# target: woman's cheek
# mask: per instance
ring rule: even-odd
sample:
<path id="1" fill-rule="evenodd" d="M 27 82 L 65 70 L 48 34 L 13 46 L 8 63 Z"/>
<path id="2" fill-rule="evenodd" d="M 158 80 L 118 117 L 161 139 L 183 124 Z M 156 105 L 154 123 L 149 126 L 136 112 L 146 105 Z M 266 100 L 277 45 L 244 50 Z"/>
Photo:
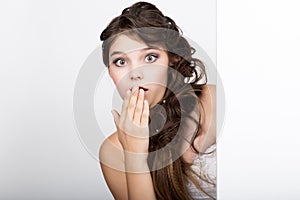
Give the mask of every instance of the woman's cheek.
<path id="1" fill-rule="evenodd" d="M 120 81 L 121 81 L 124 76 L 122 72 L 115 70 L 111 70 L 109 73 L 109 74 L 113 81 L 115 85 L 118 85 Z"/>
<path id="2" fill-rule="evenodd" d="M 113 76 L 115 77 L 110 77 L 112 78 L 115 85 L 118 91 L 118 92 L 122 98 L 124 98 L 126 94 L 126 92 L 128 89 L 129 88 L 130 88 L 128 84 L 127 85 L 125 80 L 123 80 L 123 77 L 125 76 Z"/>
<path id="3" fill-rule="evenodd" d="M 157 73 L 153 76 L 157 79 L 158 83 L 163 84 L 165 87 L 165 85 L 167 81 L 167 70 L 159 70 L 161 71 L 157 71 L 159 72 Z"/>

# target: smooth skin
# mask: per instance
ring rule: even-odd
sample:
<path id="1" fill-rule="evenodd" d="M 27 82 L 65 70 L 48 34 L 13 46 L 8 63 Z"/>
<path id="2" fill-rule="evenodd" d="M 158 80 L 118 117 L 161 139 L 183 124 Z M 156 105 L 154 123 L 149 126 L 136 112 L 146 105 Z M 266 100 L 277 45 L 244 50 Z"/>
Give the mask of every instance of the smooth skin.
<path id="1" fill-rule="evenodd" d="M 138 89 L 140 90 L 134 89 L 136 90 L 132 93 L 128 91 L 123 103 L 122 107 L 121 116 L 114 110 L 112 111 L 117 129 L 117 137 L 124 151 L 124 160 L 125 168 L 126 172 L 124 174 L 126 178 L 127 192 L 128 199 L 134 200 L 143 199 L 155 199 L 155 194 L 152 185 L 152 181 L 150 172 L 147 165 L 147 160 L 149 140 L 148 138 L 149 136 L 148 121 L 149 117 L 149 106 L 147 100 L 144 100 L 144 89 Z M 143 173 L 139 173 L 142 169 Z M 124 196 L 125 190 L 123 194 Z"/>
<path id="2" fill-rule="evenodd" d="M 127 94 L 122 105 L 122 110 L 120 116 L 116 111 L 112 111 L 117 128 L 117 131 L 107 138 L 102 145 L 99 154 L 100 162 L 104 177 L 115 199 L 119 200 L 151 199 L 155 199 L 155 195 L 149 170 L 147 164 L 148 138 L 149 132 L 147 132 L 148 124 L 145 116 L 149 116 L 149 105 L 144 99 L 143 91 L 136 90 L 135 92 Z M 201 113 L 205 113 L 205 118 L 201 118 L 202 133 L 195 139 L 194 144 L 198 151 L 203 152 L 210 146 L 216 142 L 216 108 L 215 104 L 216 94 L 216 89 L 215 85 L 206 85 L 204 88 L 203 94 L 199 99 L 199 107 Z M 191 164 L 196 154 L 190 147 L 182 156 L 185 161 Z M 137 173 L 130 173 L 132 172 L 139 172 Z"/>

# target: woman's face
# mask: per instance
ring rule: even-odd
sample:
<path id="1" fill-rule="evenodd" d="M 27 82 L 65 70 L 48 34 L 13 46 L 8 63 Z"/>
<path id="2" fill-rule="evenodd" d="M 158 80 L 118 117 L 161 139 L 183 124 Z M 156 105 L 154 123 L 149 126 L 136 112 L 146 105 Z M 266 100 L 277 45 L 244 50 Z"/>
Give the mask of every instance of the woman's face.
<path id="1" fill-rule="evenodd" d="M 169 61 L 167 52 L 160 46 L 149 46 L 141 40 L 129 37 L 125 35 L 119 35 L 112 44 L 109 51 L 109 73 L 117 88 L 122 98 L 126 95 L 126 91 L 131 90 L 131 91 L 137 88 L 142 88 L 145 92 L 145 98 L 151 107 L 158 103 L 162 98 L 166 89 L 167 79 L 167 73 Z"/>

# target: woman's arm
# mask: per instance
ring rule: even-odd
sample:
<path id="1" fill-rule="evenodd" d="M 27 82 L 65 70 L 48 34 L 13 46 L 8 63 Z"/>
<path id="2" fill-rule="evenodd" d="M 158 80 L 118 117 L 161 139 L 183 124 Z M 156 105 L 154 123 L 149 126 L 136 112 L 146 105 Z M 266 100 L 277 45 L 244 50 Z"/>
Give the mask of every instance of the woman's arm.
<path id="1" fill-rule="evenodd" d="M 123 150 L 123 155 L 116 156 L 120 158 L 122 157 L 124 161 L 124 171 L 115 170 L 113 166 L 106 165 L 101 163 L 102 170 L 106 181 L 115 198 L 118 199 L 127 199 L 131 200 L 140 199 L 155 199 L 155 193 L 153 187 L 151 175 L 147 163 L 149 136 L 148 122 L 149 116 L 149 105 L 144 99 L 144 90 L 136 91 L 132 94 L 128 94 L 124 99 L 120 116 L 116 111 L 113 111 L 114 119 L 117 127 L 116 138 Z M 106 142 L 101 148 L 100 153 L 100 159 L 111 151 L 106 151 L 110 145 Z M 106 159 L 111 160 L 106 155 Z M 108 162 L 115 163 L 112 161 L 108 161 Z M 110 158 L 114 160 L 114 157 Z"/>
<path id="2" fill-rule="evenodd" d="M 99 157 L 101 169 L 107 185 L 115 199 L 118 200 L 128 200 L 127 187 L 124 163 L 123 149 L 117 137 L 117 133 L 116 132 L 112 134 L 102 143 L 99 153 Z"/>
<path id="3" fill-rule="evenodd" d="M 145 155 L 134 156 L 130 155 L 125 155 L 125 161 L 126 177 L 127 185 L 128 199 L 133 200 L 138 200 L 143 199 L 148 200 L 152 200 L 156 199 L 154 191 L 152 182 L 152 178 L 147 164 L 147 156 Z"/>
<path id="4" fill-rule="evenodd" d="M 143 199 L 148 200 L 152 200 L 156 199 L 154 191 L 152 184 L 152 179 L 150 173 L 136 174 L 127 173 L 126 175 L 127 179 L 128 187 L 128 199 L 133 200 L 139 200 Z"/>
<path id="5" fill-rule="evenodd" d="M 200 123 L 201 127 L 201 131 L 194 141 L 194 145 L 196 148 L 198 152 L 205 152 L 207 148 L 216 143 L 216 85 L 205 85 L 202 94 L 199 98 L 199 108 L 202 115 Z M 195 152 L 192 147 L 189 147 L 184 153 L 182 157 L 187 163 L 191 163 L 193 162 L 194 158 L 198 153 Z"/>
<path id="6" fill-rule="evenodd" d="M 152 179 L 150 173 L 145 171 L 145 173 L 125 173 L 126 169 L 125 168 L 124 159 L 125 159 L 121 144 L 118 140 L 117 133 L 113 133 L 109 138 L 105 140 L 101 147 L 99 152 L 99 156 L 102 172 L 109 188 L 111 192 L 116 200 L 141 199 L 155 199 L 155 196 L 147 196 L 147 194 L 154 194 L 152 183 Z M 132 158 L 130 162 L 128 159 L 126 163 L 131 163 L 136 165 L 132 166 L 127 166 L 127 168 L 131 168 L 131 170 L 136 170 L 133 168 L 137 168 L 138 164 Z M 137 159 L 141 162 L 139 169 L 139 171 L 145 162 L 141 159 Z M 130 183 L 129 187 L 127 187 L 127 183 Z M 145 169 L 149 169 L 147 165 Z M 130 192 L 127 190 L 132 190 Z"/>

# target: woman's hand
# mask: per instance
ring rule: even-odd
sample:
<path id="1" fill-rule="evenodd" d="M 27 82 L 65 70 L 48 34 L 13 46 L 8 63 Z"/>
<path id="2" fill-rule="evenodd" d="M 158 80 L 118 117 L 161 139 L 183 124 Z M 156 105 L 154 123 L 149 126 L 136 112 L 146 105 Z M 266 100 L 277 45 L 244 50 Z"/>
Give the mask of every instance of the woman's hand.
<path id="1" fill-rule="evenodd" d="M 129 91 L 124 100 L 122 107 L 121 116 L 114 109 L 112 112 L 117 129 L 118 138 L 123 148 L 124 152 L 124 161 L 126 172 L 125 172 L 127 192 L 127 199 L 132 200 L 147 199 L 152 200 L 156 199 L 151 176 L 147 163 L 148 148 L 149 142 L 149 130 L 148 126 L 149 114 L 149 107 L 148 103 L 144 98 L 144 90 L 140 89 L 135 91 L 131 94 Z"/>
<path id="2" fill-rule="evenodd" d="M 148 153 L 149 137 L 149 129 L 148 125 L 149 115 L 149 107 L 148 103 L 144 98 L 144 89 L 140 89 L 133 92 L 128 91 L 122 105 L 121 115 L 116 110 L 112 110 L 112 115 L 113 113 L 115 123 L 117 128 L 118 138 L 125 152 L 140 153 Z"/>

